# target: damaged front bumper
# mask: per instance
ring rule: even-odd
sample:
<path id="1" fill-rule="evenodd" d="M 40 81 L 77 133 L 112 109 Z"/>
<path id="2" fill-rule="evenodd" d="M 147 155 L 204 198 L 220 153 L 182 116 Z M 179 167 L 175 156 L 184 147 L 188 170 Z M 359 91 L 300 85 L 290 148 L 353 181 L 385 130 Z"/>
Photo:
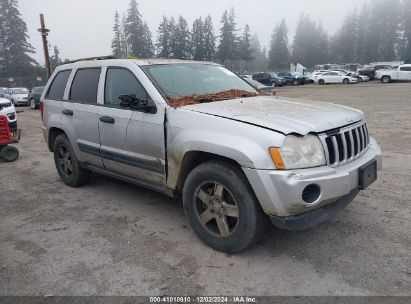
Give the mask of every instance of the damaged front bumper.
<path id="1" fill-rule="evenodd" d="M 306 169 L 285 171 L 275 170 L 260 170 L 245 168 L 243 169 L 265 213 L 270 216 L 274 224 L 278 227 L 293 230 L 304 230 L 322 222 L 332 217 L 351 202 L 363 187 L 361 179 L 364 179 L 364 168 L 373 167 L 370 172 L 376 175 L 376 171 L 380 170 L 382 166 L 381 150 L 375 140 L 371 137 L 369 148 L 361 157 L 345 165 L 334 168 L 328 166 Z M 366 181 L 366 186 L 375 181 Z"/>

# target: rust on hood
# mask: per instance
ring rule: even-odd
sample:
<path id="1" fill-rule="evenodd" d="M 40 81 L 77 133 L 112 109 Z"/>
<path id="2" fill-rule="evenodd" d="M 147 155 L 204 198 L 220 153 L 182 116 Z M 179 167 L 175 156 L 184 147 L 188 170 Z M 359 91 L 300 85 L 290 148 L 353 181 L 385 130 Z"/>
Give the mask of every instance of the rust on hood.
<path id="1" fill-rule="evenodd" d="M 166 97 L 170 106 L 176 108 L 184 106 L 198 104 L 202 103 L 219 101 L 223 100 L 241 98 L 250 97 L 254 97 L 260 95 L 268 95 L 266 94 L 262 94 L 254 93 L 242 90 L 229 90 L 225 91 L 216 93 L 202 95 L 198 95 L 184 96 L 179 98 L 175 98 L 171 96 Z"/>

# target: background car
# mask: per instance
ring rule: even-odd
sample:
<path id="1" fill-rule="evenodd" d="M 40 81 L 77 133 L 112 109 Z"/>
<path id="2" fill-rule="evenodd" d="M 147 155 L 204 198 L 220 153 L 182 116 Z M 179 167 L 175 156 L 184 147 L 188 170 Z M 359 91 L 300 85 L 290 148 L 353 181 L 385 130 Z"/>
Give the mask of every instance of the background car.
<path id="1" fill-rule="evenodd" d="M 366 66 L 363 68 L 358 70 L 358 74 L 361 75 L 366 76 L 370 78 L 370 80 L 374 80 L 376 71 L 383 69 L 389 69 L 393 68 L 392 66 L 388 65 L 377 65 L 373 66 Z"/>
<path id="2" fill-rule="evenodd" d="M 5 93 L 7 90 L 8 89 L 4 87 L 0 87 L 0 98 L 4 98 Z"/>
<path id="3" fill-rule="evenodd" d="M 10 88 L 8 89 L 7 89 L 5 94 L 4 97 L 12 102 L 15 106 L 24 105 L 29 105 L 28 97 L 29 91 L 27 88 Z"/>
<path id="4" fill-rule="evenodd" d="M 7 99 L 3 98 L 0 97 L 0 116 L 6 116 L 8 120 L 10 128 L 11 129 L 16 129 L 17 127 L 17 118 L 15 108 L 11 101 Z"/>
<path id="5" fill-rule="evenodd" d="M 32 109 L 38 109 L 40 106 L 40 98 L 42 93 L 44 89 L 44 87 L 34 87 L 30 92 L 28 95 L 29 104 Z"/>
<path id="6" fill-rule="evenodd" d="M 315 77 L 315 83 L 317 83 L 321 85 L 333 83 L 335 84 L 342 83 L 344 84 L 357 83 L 358 81 L 356 77 L 350 76 L 342 72 L 334 71 L 329 71 L 316 76 Z"/>
<path id="7" fill-rule="evenodd" d="M 261 93 L 266 93 L 273 96 L 276 95 L 275 87 L 271 86 L 267 86 L 262 84 L 259 82 L 252 79 L 250 79 L 246 77 L 242 77 L 245 81 L 255 88 L 255 89 Z"/>
<path id="8" fill-rule="evenodd" d="M 263 73 L 258 73 L 253 75 L 252 79 L 261 83 L 262 84 L 269 86 L 277 86 L 281 87 L 285 85 L 286 83 L 285 79 L 281 77 L 279 77 L 279 75 L 273 72 L 261 72 Z"/>

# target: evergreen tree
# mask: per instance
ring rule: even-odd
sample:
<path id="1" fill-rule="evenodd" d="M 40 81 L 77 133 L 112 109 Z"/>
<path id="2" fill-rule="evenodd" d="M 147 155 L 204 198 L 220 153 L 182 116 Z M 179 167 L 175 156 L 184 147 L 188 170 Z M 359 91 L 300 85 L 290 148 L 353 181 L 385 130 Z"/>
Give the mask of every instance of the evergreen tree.
<path id="1" fill-rule="evenodd" d="M 355 11 L 353 13 L 349 13 L 346 17 L 340 30 L 337 34 L 336 39 L 338 55 L 337 60 L 341 63 L 352 63 L 357 61 L 356 55 L 357 51 L 357 28 L 358 30 L 357 23 L 357 15 Z"/>
<path id="2" fill-rule="evenodd" d="M 156 45 L 157 53 L 157 57 L 162 58 L 170 58 L 171 54 L 171 45 L 170 45 L 172 33 L 170 30 L 169 25 L 169 21 L 166 16 L 163 16 L 163 18 L 159 26 L 157 33 L 157 40 Z"/>
<path id="3" fill-rule="evenodd" d="M 191 34 L 188 28 L 187 22 L 181 15 L 175 25 L 170 27 L 174 29 L 172 37 L 172 50 L 173 58 L 182 59 L 189 59 L 191 56 Z"/>
<path id="4" fill-rule="evenodd" d="M 411 58 L 411 0 L 403 0 L 403 5 L 402 12 L 403 10 L 402 19 L 403 41 L 403 49 L 404 49 L 401 53 L 401 59 L 404 60 Z"/>
<path id="5" fill-rule="evenodd" d="M 24 22 L 18 9 L 18 5 L 17 0 L 1 0 L 0 5 L 0 78 L 7 78 L 11 76 L 16 77 L 27 77 L 27 75 L 33 73 L 36 62 L 30 55 L 30 54 L 34 53 L 34 49 L 30 43 L 28 42 L 27 27 L 26 23 Z"/>
<path id="6" fill-rule="evenodd" d="M 205 60 L 205 42 L 204 23 L 202 17 L 196 19 L 193 23 L 191 39 L 193 60 L 197 60 L 200 61 Z"/>
<path id="7" fill-rule="evenodd" d="M 204 23 L 204 29 L 203 27 L 204 35 L 204 60 L 209 61 L 213 61 L 216 53 L 216 37 L 214 33 L 214 29 L 212 19 L 210 15 L 208 15 L 205 20 Z"/>
<path id="8" fill-rule="evenodd" d="M 281 23 L 276 26 L 272 35 L 271 43 L 269 53 L 269 67 L 272 69 L 288 69 L 289 60 L 288 37 L 288 30 L 284 18 Z"/>
<path id="9" fill-rule="evenodd" d="M 154 46 L 152 38 L 152 34 L 146 22 L 144 22 L 143 25 L 143 41 L 142 56 L 145 58 L 150 58 L 154 57 Z"/>
<path id="10" fill-rule="evenodd" d="M 153 51 L 148 51 L 152 46 L 151 34 L 148 27 L 144 22 L 138 9 L 138 5 L 136 0 L 131 0 L 130 4 L 125 21 L 124 28 L 127 41 L 131 48 L 131 52 L 134 56 L 141 57 L 148 57 Z"/>
<path id="11" fill-rule="evenodd" d="M 118 11 L 116 11 L 115 14 L 113 30 L 114 32 L 114 37 L 112 41 L 112 52 L 114 56 L 120 58 L 124 58 L 127 56 L 127 52 L 125 42 L 124 34 L 121 27 L 120 21 L 120 17 Z"/>
<path id="12" fill-rule="evenodd" d="M 252 55 L 253 51 L 251 47 L 251 37 L 250 28 L 248 24 L 244 27 L 244 31 L 240 40 L 239 45 L 239 58 L 247 63 L 251 61 L 254 57 Z"/>
<path id="13" fill-rule="evenodd" d="M 262 71 L 266 69 L 267 69 L 268 63 L 268 59 L 266 55 L 266 51 L 262 49 L 257 33 L 254 33 L 254 34 L 251 40 L 251 49 L 253 50 L 253 54 L 252 55 L 254 59 L 250 62 L 249 67 L 248 66 L 250 72 Z"/>
<path id="14" fill-rule="evenodd" d="M 312 67 L 316 65 L 321 60 L 318 56 L 318 45 L 319 41 L 318 36 L 316 32 L 316 24 L 312 21 L 308 15 L 302 14 L 298 23 L 294 40 L 293 45 L 293 50 L 292 57 L 294 62 L 302 64 L 307 67 Z"/>
<path id="15" fill-rule="evenodd" d="M 53 52 L 54 52 L 50 59 L 51 68 L 54 70 L 55 68 L 63 63 L 60 57 L 60 52 L 57 46 L 54 46 Z"/>
<path id="16" fill-rule="evenodd" d="M 220 41 L 219 45 L 217 49 L 217 57 L 221 63 L 231 68 L 235 67 L 233 61 L 238 59 L 238 41 L 235 18 L 234 9 L 232 8 L 229 12 L 226 10 L 223 15 L 221 20 L 222 26 L 220 29 Z"/>

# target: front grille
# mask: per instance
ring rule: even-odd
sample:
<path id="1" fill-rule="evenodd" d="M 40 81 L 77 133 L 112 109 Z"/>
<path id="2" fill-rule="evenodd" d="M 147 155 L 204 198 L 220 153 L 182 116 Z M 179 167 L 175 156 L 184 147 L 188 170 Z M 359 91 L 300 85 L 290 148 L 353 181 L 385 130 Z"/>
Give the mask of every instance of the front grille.
<path id="1" fill-rule="evenodd" d="M 366 152 L 369 144 L 369 137 L 367 125 L 362 122 L 357 124 L 329 132 L 319 136 L 322 142 L 325 150 L 328 165 L 335 167 L 343 165 L 356 159 Z"/>
<path id="2" fill-rule="evenodd" d="M 13 105 L 10 103 L 2 103 L 4 104 L 0 104 L 0 110 L 2 110 L 4 108 L 10 107 Z"/>

